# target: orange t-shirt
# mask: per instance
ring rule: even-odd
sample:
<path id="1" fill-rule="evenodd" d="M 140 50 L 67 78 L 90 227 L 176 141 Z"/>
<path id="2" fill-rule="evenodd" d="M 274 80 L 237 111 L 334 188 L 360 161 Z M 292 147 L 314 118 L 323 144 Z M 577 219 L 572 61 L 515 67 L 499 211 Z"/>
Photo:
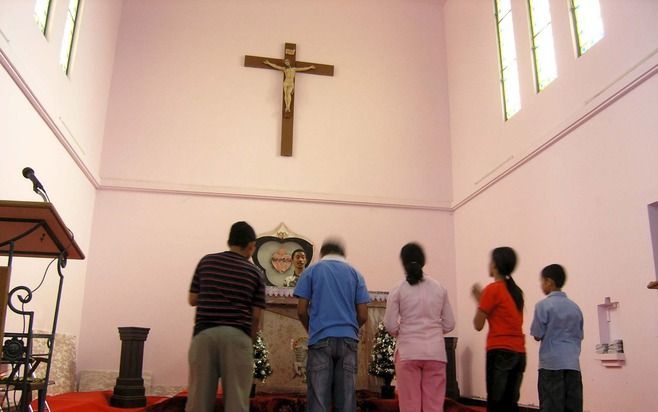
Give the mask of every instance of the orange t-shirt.
<path id="1" fill-rule="evenodd" d="M 507 288 L 504 280 L 500 280 L 487 285 L 482 292 L 479 303 L 479 309 L 486 313 L 489 326 L 486 349 L 505 349 L 516 352 L 525 353 L 525 338 L 522 331 L 523 319 L 523 313 L 517 310 L 515 303 Z"/>

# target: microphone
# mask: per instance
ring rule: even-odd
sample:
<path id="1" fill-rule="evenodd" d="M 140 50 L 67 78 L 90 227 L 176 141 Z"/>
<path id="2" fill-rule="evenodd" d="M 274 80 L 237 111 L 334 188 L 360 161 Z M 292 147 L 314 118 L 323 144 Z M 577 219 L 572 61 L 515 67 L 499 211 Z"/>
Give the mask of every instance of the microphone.
<path id="1" fill-rule="evenodd" d="M 33 191 L 41 196 L 45 202 L 49 202 L 49 200 L 45 190 L 41 182 L 37 178 L 33 169 L 29 167 L 25 167 L 22 171 L 22 175 L 33 183 Z"/>

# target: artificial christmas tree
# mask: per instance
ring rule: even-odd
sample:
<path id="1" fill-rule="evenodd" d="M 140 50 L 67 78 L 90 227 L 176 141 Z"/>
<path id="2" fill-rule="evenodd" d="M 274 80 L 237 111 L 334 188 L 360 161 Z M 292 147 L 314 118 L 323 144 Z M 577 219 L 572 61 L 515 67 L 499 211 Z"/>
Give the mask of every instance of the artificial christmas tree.
<path id="1" fill-rule="evenodd" d="M 371 361 L 367 372 L 371 375 L 383 378 L 385 383 L 381 388 L 381 393 L 382 397 L 387 399 L 394 398 L 394 387 L 390 385 L 392 380 L 395 375 L 394 357 L 396 341 L 394 337 L 387 332 L 382 322 L 380 322 L 375 337 L 371 355 Z"/>
<path id="2" fill-rule="evenodd" d="M 262 331 L 257 332 L 257 339 L 253 346 L 253 377 L 264 383 L 266 380 L 273 372 L 272 368 L 269 361 L 269 354 L 267 346 L 262 336 Z M 252 391 L 251 396 L 255 396 L 255 382 L 252 386 Z"/>

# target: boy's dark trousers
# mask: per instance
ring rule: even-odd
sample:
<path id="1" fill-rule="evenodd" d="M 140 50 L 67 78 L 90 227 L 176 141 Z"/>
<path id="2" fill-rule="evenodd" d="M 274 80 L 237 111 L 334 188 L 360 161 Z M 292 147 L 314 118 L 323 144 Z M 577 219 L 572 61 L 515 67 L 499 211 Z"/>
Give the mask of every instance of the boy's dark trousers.
<path id="1" fill-rule="evenodd" d="M 580 371 L 574 370 L 555 370 L 539 369 L 538 387 L 540 406 L 541 412 L 583 412 L 583 394 L 582 379 Z"/>

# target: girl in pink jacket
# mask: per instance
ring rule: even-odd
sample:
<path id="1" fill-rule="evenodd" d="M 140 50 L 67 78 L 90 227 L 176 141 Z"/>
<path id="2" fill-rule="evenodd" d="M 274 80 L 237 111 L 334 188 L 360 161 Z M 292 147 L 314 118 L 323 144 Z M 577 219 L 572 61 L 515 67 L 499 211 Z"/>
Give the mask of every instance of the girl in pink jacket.
<path id="1" fill-rule="evenodd" d="M 397 338 L 395 364 L 400 412 L 422 411 L 427 412 L 443 412 L 446 388 L 446 368 L 447 360 L 443 335 L 453 330 L 455 326 L 454 316 L 449 302 L 446 289 L 435 279 L 425 276 L 422 269 L 425 263 L 425 257 L 422 247 L 416 243 L 409 243 L 402 248 L 400 255 L 405 272 L 405 279 L 401 282 L 389 293 L 384 319 L 384 324 L 389 333 Z"/>

